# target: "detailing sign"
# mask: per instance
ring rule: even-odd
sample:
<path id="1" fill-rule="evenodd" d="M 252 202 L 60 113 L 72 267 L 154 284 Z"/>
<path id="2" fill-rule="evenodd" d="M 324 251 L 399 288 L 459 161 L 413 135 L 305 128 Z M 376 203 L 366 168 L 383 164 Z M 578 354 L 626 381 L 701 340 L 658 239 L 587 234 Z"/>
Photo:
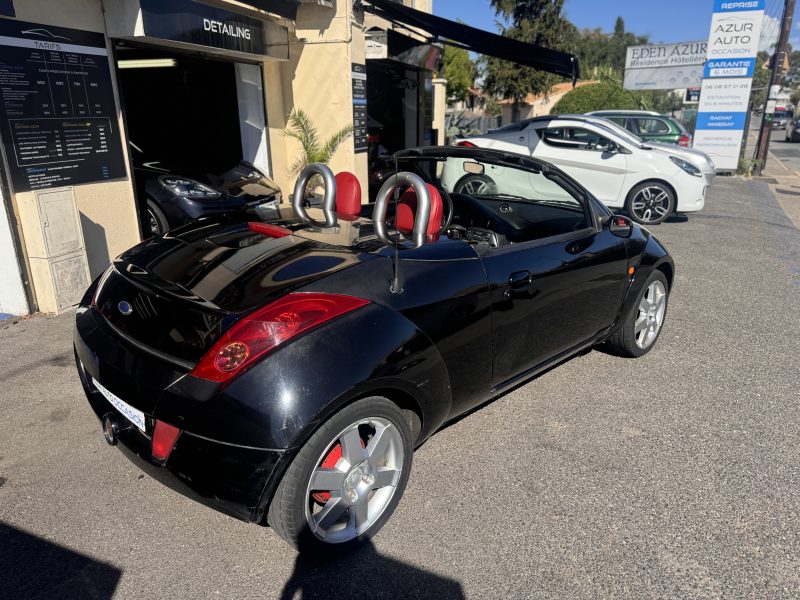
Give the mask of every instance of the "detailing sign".
<path id="1" fill-rule="evenodd" d="M 735 170 L 738 164 L 748 109 L 752 81 L 766 0 L 715 0 L 708 43 L 708 55 L 704 70 L 704 77 L 699 105 L 693 147 L 708 153 L 719 170 Z"/>
<path id="2" fill-rule="evenodd" d="M 706 41 L 670 44 L 662 44 L 642 46 L 632 46 L 627 48 L 624 81 L 624 88 L 632 90 L 648 90 L 696 87 L 700 85 L 703 74 L 703 68 L 706 58 Z"/>
<path id="3" fill-rule="evenodd" d="M 234 51 L 250 54 L 262 55 L 266 54 L 266 48 L 262 21 L 237 13 L 188 0 L 140 0 L 142 20 L 145 36 Z"/>
<path id="4" fill-rule="evenodd" d="M 104 34 L 3 19 L 0 23 L 0 130 L 9 168 L 11 181 L 15 192 L 80 184 L 125 177 L 126 171 L 117 123 L 117 112 L 112 87 Z"/>

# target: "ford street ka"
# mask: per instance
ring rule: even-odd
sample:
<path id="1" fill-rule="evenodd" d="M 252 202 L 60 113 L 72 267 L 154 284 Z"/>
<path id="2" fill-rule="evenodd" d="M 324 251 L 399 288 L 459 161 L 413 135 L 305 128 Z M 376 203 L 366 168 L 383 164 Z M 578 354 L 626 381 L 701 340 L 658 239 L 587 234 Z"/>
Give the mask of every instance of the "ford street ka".
<path id="1" fill-rule="evenodd" d="M 441 147 L 404 150 L 394 157 L 397 173 L 386 180 L 374 204 L 362 206 L 359 182 L 351 173 L 334 174 L 324 164 L 309 165 L 298 178 L 291 205 L 281 206 L 269 221 L 241 213 L 204 219 L 150 239 L 125 252 L 92 284 L 77 310 L 74 337 L 76 364 L 82 384 L 107 441 L 123 450 L 143 470 L 178 491 L 238 519 L 270 526 L 295 549 L 317 553 L 354 547 L 376 533 L 393 513 L 408 482 L 413 450 L 447 422 L 496 397 L 574 354 L 602 344 L 619 354 L 637 358 L 652 349 L 663 326 L 674 273 L 674 262 L 655 237 L 623 216 L 615 215 L 570 176 L 544 161 L 516 154 L 479 148 Z M 493 185 L 458 193 L 447 191 L 441 177 L 455 169 L 468 176 L 492 172 Z M 305 207 L 308 183 L 323 193 L 320 208 Z"/>

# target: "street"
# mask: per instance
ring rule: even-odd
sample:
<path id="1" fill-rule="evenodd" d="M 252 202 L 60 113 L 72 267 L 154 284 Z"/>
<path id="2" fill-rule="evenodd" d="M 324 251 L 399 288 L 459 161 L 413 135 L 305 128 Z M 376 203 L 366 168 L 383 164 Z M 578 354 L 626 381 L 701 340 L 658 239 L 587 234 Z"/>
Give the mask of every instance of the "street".
<path id="1" fill-rule="evenodd" d="M 269 529 L 241 523 L 195 503 L 146 477 L 105 441 L 83 395 L 72 360 L 71 316 L 35 317 L 0 326 L 0 420 L 0 560 L 1 598 L 192 598 L 217 596 L 232 598 L 351 597 L 422 598 L 795 598 L 800 596 L 800 468 L 797 353 L 800 324 L 800 236 L 765 183 L 718 176 L 703 212 L 653 228 L 675 257 L 677 275 L 665 328 L 656 348 L 640 360 L 622 359 L 597 350 L 569 361 L 442 430 L 416 452 L 409 486 L 397 511 L 372 544 L 353 554 L 320 565 L 298 557 Z M 775 141 L 772 151 L 800 153 L 800 146 Z"/>

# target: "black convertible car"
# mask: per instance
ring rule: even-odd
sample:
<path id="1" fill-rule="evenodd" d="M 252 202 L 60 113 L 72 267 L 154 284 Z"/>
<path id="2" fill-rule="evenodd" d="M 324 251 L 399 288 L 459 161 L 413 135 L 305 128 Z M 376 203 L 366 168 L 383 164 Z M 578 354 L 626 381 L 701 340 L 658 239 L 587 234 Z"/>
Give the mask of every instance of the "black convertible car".
<path id="1" fill-rule="evenodd" d="M 572 179 L 553 166 L 528 157 L 484 149 L 440 147 L 407 150 L 396 155 L 397 174 L 386 181 L 374 205 L 361 205 L 359 181 L 350 173 L 333 174 L 323 165 L 308 166 L 297 181 L 294 204 L 268 222 L 244 215 L 209 218 L 148 240 L 121 255 L 87 292 L 77 312 L 74 339 L 76 363 L 85 392 L 109 444 L 117 444 L 144 470 L 181 492 L 240 519 L 269 525 L 295 548 L 314 551 L 354 546 L 379 530 L 396 507 L 409 476 L 413 450 L 445 423 L 573 355 L 601 343 L 624 355 L 639 356 L 653 348 L 663 324 L 675 265 L 665 249 L 649 232 L 612 213 Z M 450 193 L 442 183 L 442 173 L 480 174 L 489 166 L 514 178 L 517 196 L 502 191 L 503 177 L 479 194 Z M 306 208 L 298 201 L 312 175 L 325 179 L 323 208 Z M 523 176 L 530 179 L 531 193 L 520 197 L 518 181 Z"/>

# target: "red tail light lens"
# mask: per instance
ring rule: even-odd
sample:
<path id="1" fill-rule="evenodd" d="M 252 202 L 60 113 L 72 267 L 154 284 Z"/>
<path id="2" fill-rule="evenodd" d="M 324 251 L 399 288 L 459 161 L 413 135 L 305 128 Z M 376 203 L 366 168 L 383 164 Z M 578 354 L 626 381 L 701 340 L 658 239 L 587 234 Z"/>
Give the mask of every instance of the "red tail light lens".
<path id="1" fill-rule="evenodd" d="M 685 135 L 681 135 L 678 141 L 678 145 L 682 147 L 687 147 L 687 149 L 690 145 L 691 139 L 689 136 L 684 134 Z"/>
<path id="2" fill-rule="evenodd" d="M 474 143 L 467 141 L 460 141 L 455 145 L 461 147 L 473 148 L 477 148 L 477 147 Z"/>
<path id="3" fill-rule="evenodd" d="M 271 303 L 243 318 L 227 331 L 201 359 L 191 372 L 192 376 L 219 383 L 227 381 L 246 370 L 259 358 L 276 347 L 304 331 L 368 304 L 368 300 L 342 295 L 315 293 L 293 293 Z"/>
<path id="4" fill-rule="evenodd" d="M 156 420 L 152 441 L 152 453 L 153 457 L 159 460 L 166 460 L 172 452 L 176 441 L 182 430 L 160 420 Z"/>

